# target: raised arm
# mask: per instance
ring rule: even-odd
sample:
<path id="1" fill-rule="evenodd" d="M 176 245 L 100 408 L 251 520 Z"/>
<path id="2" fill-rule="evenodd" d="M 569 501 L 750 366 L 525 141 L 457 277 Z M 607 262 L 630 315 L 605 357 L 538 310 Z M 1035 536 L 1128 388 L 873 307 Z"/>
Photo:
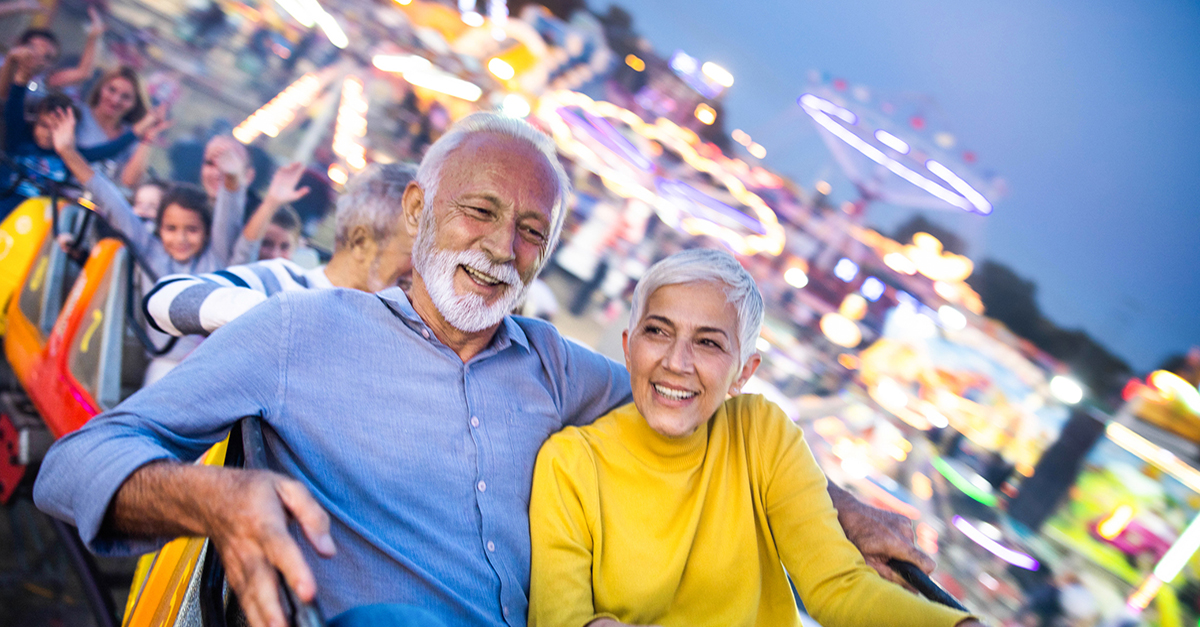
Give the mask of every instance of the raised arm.
<path id="1" fill-rule="evenodd" d="M 47 77 L 48 86 L 54 88 L 60 88 L 82 82 L 90 78 L 95 68 L 98 46 L 105 29 L 105 25 L 99 12 L 95 7 L 88 7 L 88 13 L 90 20 L 86 33 L 86 39 L 79 63 L 75 67 L 61 70 L 54 72 Z"/>
<path id="2" fill-rule="evenodd" d="M 11 152 L 23 144 L 33 141 L 31 126 L 24 116 L 24 106 L 27 90 L 25 82 L 9 84 L 13 79 L 11 74 L 15 73 L 15 69 L 10 72 L 9 61 L 6 59 L 3 71 L 9 73 L 3 83 L 8 90 L 5 95 L 4 116 L 6 132 L 5 137 L 6 149 Z M 10 53 L 10 57 L 15 53 Z M 13 62 L 13 67 L 17 62 Z"/>

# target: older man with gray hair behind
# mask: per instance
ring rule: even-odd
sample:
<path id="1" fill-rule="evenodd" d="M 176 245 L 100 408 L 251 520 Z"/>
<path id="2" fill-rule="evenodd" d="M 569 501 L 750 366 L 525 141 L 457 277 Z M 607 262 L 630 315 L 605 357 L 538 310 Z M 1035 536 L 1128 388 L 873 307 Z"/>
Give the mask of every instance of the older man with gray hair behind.
<path id="1" fill-rule="evenodd" d="M 399 284 L 406 288 L 411 280 L 411 238 L 402 224 L 402 197 L 407 185 L 415 179 L 416 166 L 396 163 L 370 166 L 352 179 L 337 203 L 335 247 L 329 263 L 307 271 L 291 261 L 280 258 L 237 266 L 202 275 L 172 275 L 161 278 L 144 299 L 146 317 L 154 328 L 172 335 L 209 334 L 278 292 L 339 287 L 375 292 Z"/>
<path id="2" fill-rule="evenodd" d="M 622 366 L 562 337 L 550 323 L 508 315 L 544 265 L 561 232 L 570 187 L 551 140 L 523 121 L 480 112 L 464 119 L 432 146 L 402 198 L 403 225 L 414 239 L 412 289 L 389 288 L 375 294 L 349 290 L 286 291 L 243 314 L 209 339 L 168 376 L 56 443 L 44 461 L 34 492 L 39 508 L 77 525 L 82 539 L 97 553 L 141 552 L 174 535 L 208 536 L 223 560 L 229 584 L 255 627 L 282 625 L 276 568 L 305 601 L 316 597 L 335 625 L 359 624 L 383 602 L 392 624 L 523 626 L 526 622 L 530 576 L 529 500 L 534 462 L 544 440 L 567 425 L 584 425 L 631 400 L 628 374 Z M 188 465 L 245 415 L 262 421 L 270 472 Z"/>

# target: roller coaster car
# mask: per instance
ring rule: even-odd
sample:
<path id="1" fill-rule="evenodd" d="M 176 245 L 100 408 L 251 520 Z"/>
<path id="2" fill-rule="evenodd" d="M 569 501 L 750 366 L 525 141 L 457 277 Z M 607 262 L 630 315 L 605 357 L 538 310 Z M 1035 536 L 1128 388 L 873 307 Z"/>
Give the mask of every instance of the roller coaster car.
<path id="1" fill-rule="evenodd" d="M 24 281 L 29 270 L 51 228 L 52 213 L 50 199 L 43 197 L 26 200 L 0 223 L 0 336 L 5 333 L 9 301 L 13 294 Z"/>

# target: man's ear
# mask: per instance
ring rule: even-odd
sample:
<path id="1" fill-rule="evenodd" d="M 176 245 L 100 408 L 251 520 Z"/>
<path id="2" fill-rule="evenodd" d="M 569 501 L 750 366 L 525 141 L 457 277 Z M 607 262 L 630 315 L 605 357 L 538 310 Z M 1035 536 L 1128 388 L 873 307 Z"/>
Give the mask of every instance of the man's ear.
<path id="1" fill-rule="evenodd" d="M 417 233 L 420 222 L 420 217 L 425 205 L 424 191 L 415 181 L 409 183 L 406 188 L 402 198 L 402 203 L 404 222 L 404 227 L 410 238 L 415 238 Z"/>
<path id="2" fill-rule="evenodd" d="M 356 261 L 363 262 L 374 260 L 376 244 L 374 239 L 366 226 L 361 224 L 353 227 L 350 231 L 347 238 L 348 248 Z"/>

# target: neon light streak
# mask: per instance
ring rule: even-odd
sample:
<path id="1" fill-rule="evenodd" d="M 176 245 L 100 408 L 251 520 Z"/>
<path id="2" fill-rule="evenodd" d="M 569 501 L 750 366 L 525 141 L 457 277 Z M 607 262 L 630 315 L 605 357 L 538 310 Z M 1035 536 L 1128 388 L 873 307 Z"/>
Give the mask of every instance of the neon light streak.
<path id="1" fill-rule="evenodd" d="M 1162 557 L 1154 569 L 1153 575 L 1164 583 L 1168 583 L 1174 580 L 1184 566 L 1191 557 L 1200 547 L 1200 516 L 1196 516 L 1188 526 L 1183 533 Z"/>
<path id="2" fill-rule="evenodd" d="M 482 95 L 482 90 L 479 86 L 451 75 L 445 72 L 437 70 L 405 71 L 403 78 L 412 85 L 426 88 L 441 93 L 472 102 L 477 101 Z"/>
<path id="3" fill-rule="evenodd" d="M 336 121 L 332 148 L 334 152 L 343 158 L 354 172 L 366 168 L 365 149 L 361 140 L 365 136 L 367 128 L 366 116 L 368 105 L 364 92 L 363 82 L 355 76 L 348 76 L 344 82 Z"/>
<path id="4" fill-rule="evenodd" d="M 952 520 L 953 526 L 984 549 L 1008 563 L 1027 570 L 1036 571 L 1039 567 L 1038 561 L 1029 555 L 1004 546 L 989 537 L 960 516 L 954 516 Z"/>
<path id="5" fill-rule="evenodd" d="M 985 490 L 957 472 L 943 458 L 935 456 L 931 458 L 931 464 L 946 480 L 970 498 L 992 508 L 997 505 L 997 499 L 991 492 Z"/>
<path id="6" fill-rule="evenodd" d="M 880 129 L 873 133 L 878 141 L 902 154 L 908 154 L 910 151 L 910 146 L 902 139 L 884 130 Z"/>
<path id="7" fill-rule="evenodd" d="M 826 100 L 811 94 L 805 94 L 798 100 L 802 107 L 819 125 L 868 158 L 934 196 L 954 206 L 986 215 L 992 212 L 992 205 L 972 187 L 940 163 L 930 160 L 926 165 L 932 173 L 947 181 L 955 191 L 946 188 L 895 160 L 832 118 L 836 117 L 847 124 L 857 124 L 857 119 L 854 114 Z M 876 132 L 876 139 L 883 141 Z"/>
<path id="8" fill-rule="evenodd" d="M 1166 472 L 1194 491 L 1200 493 L 1200 471 L 1182 462 L 1171 453 L 1150 442 L 1123 425 L 1113 422 L 1106 427 L 1106 435 L 1116 444 L 1134 455 Z"/>
<path id="9" fill-rule="evenodd" d="M 265 105 L 248 117 L 231 132 L 238 141 L 248 144 L 263 133 L 274 138 L 293 121 L 298 110 L 311 104 L 325 83 L 315 74 L 309 72 L 281 92 Z"/>

